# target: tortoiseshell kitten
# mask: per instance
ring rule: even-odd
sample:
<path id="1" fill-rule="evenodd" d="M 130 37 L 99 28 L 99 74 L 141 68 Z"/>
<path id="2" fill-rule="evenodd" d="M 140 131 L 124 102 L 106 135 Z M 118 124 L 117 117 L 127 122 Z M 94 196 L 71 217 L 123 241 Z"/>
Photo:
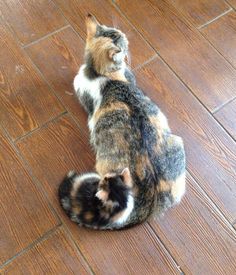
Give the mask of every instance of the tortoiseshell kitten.
<path id="1" fill-rule="evenodd" d="M 70 172 L 60 185 L 59 196 L 61 204 L 70 218 L 78 224 L 97 229 L 117 229 L 130 226 L 141 222 L 148 218 L 153 212 L 160 214 L 173 205 L 180 201 L 185 191 L 185 153 L 182 139 L 171 133 L 167 120 L 158 107 L 136 86 L 135 78 L 130 70 L 126 67 L 125 59 L 128 49 L 128 42 L 125 35 L 119 30 L 100 25 L 93 16 L 89 15 L 86 19 L 87 35 L 85 54 L 85 63 L 80 69 L 74 80 L 74 88 L 81 103 L 89 114 L 88 123 L 91 135 L 91 143 L 96 153 L 96 173 L 90 173 L 78 176 L 75 172 Z"/>

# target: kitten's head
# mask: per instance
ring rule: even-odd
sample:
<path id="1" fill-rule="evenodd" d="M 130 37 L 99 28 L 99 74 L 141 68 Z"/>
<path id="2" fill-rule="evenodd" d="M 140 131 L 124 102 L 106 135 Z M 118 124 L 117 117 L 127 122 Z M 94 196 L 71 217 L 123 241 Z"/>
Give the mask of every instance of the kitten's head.
<path id="1" fill-rule="evenodd" d="M 96 197 L 100 199 L 108 212 L 115 214 L 127 208 L 128 207 L 128 203 L 129 197 L 131 194 L 132 184 L 132 180 L 129 169 L 125 168 L 121 173 L 110 173 L 106 175 L 105 176 L 99 183 L 98 188 L 98 190 L 96 194 Z"/>
<path id="2" fill-rule="evenodd" d="M 86 43 L 86 51 L 85 56 L 87 64 L 93 68 L 96 73 L 100 75 L 105 75 L 111 72 L 117 71 L 123 67 L 128 50 L 128 41 L 124 33 L 117 29 L 105 26 L 98 23 L 95 17 L 89 14 L 86 19 L 87 36 Z"/>

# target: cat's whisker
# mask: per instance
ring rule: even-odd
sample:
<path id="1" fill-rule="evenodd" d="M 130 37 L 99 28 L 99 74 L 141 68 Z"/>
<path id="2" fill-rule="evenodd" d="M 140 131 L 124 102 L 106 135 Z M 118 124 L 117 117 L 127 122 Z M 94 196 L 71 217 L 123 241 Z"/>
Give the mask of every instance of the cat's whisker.
<path id="1" fill-rule="evenodd" d="M 117 29 L 119 27 L 118 24 L 119 26 L 118 22 L 117 17 L 112 14 L 112 21 L 113 27 Z"/>
<path id="2" fill-rule="evenodd" d="M 128 50 L 126 57 L 127 63 L 130 68 L 131 68 L 131 55 L 129 51 Z"/>

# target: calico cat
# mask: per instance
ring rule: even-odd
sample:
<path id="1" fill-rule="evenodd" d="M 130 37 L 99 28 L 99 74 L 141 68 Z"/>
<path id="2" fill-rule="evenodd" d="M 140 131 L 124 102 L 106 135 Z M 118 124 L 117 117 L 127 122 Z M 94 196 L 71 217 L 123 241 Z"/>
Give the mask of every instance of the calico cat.
<path id="1" fill-rule="evenodd" d="M 93 15 L 88 15 L 86 19 L 87 35 L 85 51 L 85 63 L 80 69 L 74 80 L 74 89 L 81 103 L 88 114 L 88 124 L 91 136 L 90 141 L 96 153 L 96 173 L 90 173 L 79 175 L 75 172 L 69 172 L 59 187 L 59 198 L 62 206 L 70 218 L 80 225 L 96 229 L 118 229 L 134 225 L 144 221 L 153 213 L 161 214 L 167 209 L 180 201 L 185 191 L 185 153 L 182 139 L 171 133 L 167 120 L 161 111 L 136 85 L 134 76 L 124 61 L 128 51 L 128 41 L 124 33 L 119 30 L 99 24 Z"/>

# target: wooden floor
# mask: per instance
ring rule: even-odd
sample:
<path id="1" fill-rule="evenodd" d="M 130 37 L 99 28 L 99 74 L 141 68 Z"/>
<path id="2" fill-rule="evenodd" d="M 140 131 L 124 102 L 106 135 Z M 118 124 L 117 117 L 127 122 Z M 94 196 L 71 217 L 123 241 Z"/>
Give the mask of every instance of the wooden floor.
<path id="1" fill-rule="evenodd" d="M 236 82 L 236 0 L 138 0 L 134 1 L 120 0 L 17 0 L 13 1 L 0 1 L 0 229 L 0 273 L 19 274 L 190 274 L 236 274 Z M 79 228 L 66 217 L 60 207 L 57 198 L 58 185 L 68 170 L 74 169 L 80 172 L 91 171 L 94 166 L 94 156 L 91 151 L 88 140 L 87 116 L 73 94 L 72 81 L 83 59 L 85 33 L 84 18 L 87 12 L 94 13 L 100 22 L 120 28 L 126 33 L 130 42 L 132 66 L 135 71 L 139 85 L 160 107 L 167 116 L 173 132 L 184 138 L 187 156 L 187 192 L 181 204 L 161 217 L 131 229 L 118 232 L 100 232 Z"/>

